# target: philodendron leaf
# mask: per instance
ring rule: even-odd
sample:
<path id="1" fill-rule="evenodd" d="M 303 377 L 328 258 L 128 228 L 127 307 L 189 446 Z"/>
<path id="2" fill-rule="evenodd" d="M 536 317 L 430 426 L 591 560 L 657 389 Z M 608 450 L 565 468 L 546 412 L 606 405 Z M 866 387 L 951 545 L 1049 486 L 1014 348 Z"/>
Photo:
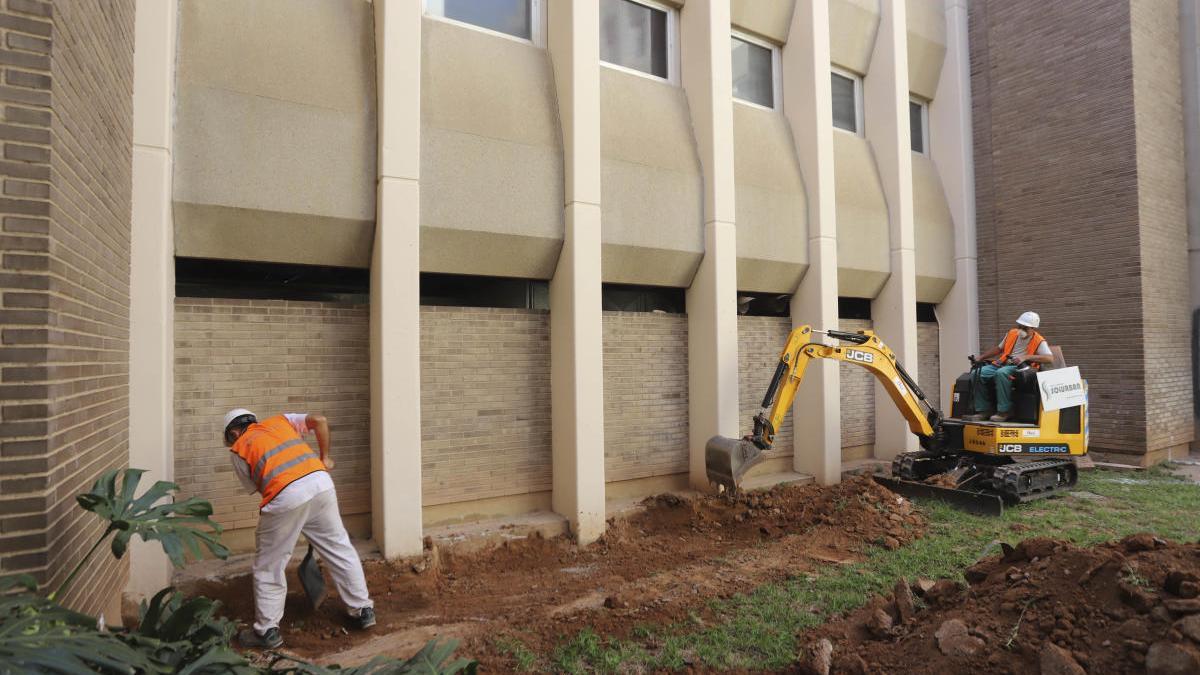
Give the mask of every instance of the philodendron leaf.
<path id="1" fill-rule="evenodd" d="M 192 498 L 178 502 L 169 501 L 171 494 L 179 489 L 176 484 L 164 481 L 157 481 L 139 497 L 134 498 L 144 470 L 127 468 L 123 473 L 117 470 L 108 471 L 97 480 L 89 493 L 77 496 L 77 500 L 81 507 L 96 514 L 109 522 L 109 529 L 116 532 L 111 545 L 113 556 L 119 559 L 127 552 L 130 538 L 135 534 L 145 541 L 159 541 L 167 555 L 177 567 L 185 563 L 185 547 L 197 555 L 204 548 L 218 558 L 226 558 L 230 551 L 219 542 L 221 526 L 210 518 L 213 509 L 208 501 Z M 118 473 L 122 473 L 120 487 L 116 486 Z"/>

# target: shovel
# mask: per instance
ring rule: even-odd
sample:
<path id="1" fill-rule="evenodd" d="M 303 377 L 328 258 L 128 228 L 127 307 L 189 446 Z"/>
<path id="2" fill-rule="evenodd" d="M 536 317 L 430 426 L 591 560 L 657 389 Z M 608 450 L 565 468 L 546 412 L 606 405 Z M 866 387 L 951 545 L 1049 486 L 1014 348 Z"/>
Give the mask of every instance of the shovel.
<path id="1" fill-rule="evenodd" d="M 326 586 L 324 577 L 319 564 L 314 555 L 313 546 L 309 544 L 308 550 L 298 569 L 298 573 L 301 585 L 313 609 L 317 609 L 326 596 Z"/>

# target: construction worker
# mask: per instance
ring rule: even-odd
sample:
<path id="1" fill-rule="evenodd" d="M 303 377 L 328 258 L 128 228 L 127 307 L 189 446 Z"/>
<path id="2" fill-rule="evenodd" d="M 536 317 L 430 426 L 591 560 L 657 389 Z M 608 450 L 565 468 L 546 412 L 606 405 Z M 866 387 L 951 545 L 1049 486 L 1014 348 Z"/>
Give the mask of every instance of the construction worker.
<path id="1" fill-rule="evenodd" d="M 318 414 L 281 414 L 261 421 L 249 410 L 238 408 L 226 413 L 224 420 L 224 442 L 231 451 L 231 459 L 236 475 L 249 493 L 259 492 L 262 496 L 259 521 L 256 530 L 256 550 L 253 568 L 256 619 L 253 627 L 240 631 L 239 640 L 246 648 L 278 648 L 283 642 L 279 629 L 284 610 L 287 589 L 285 569 L 302 532 L 329 568 L 340 596 L 357 626 L 365 630 L 375 624 L 373 604 L 369 597 L 361 562 L 341 520 L 332 479 L 326 470 L 335 464 L 329 455 L 330 435 L 326 418 Z M 319 457 L 301 438 L 308 431 L 314 431 L 319 449 Z"/>
<path id="2" fill-rule="evenodd" d="M 991 362 L 975 371 L 974 408 L 979 413 L 965 417 L 969 421 L 981 421 L 988 419 L 994 422 L 1006 422 L 1012 417 L 1012 404 L 1013 373 L 1024 363 L 1029 363 L 1035 368 L 1052 362 L 1053 356 L 1049 345 L 1037 330 L 1040 324 L 1039 314 L 1027 310 L 1016 320 L 1016 324 L 995 347 L 980 355 L 977 360 Z M 989 410 L 991 406 L 987 392 L 994 382 L 996 411 Z"/>

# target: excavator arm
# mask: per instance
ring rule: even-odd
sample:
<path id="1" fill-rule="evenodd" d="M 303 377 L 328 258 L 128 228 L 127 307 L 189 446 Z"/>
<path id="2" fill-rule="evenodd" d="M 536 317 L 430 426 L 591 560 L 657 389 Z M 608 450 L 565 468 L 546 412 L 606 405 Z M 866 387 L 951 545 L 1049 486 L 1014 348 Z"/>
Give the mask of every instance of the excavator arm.
<path id="1" fill-rule="evenodd" d="M 874 375 L 907 421 L 911 432 L 926 440 L 925 445 L 932 445 L 939 432 L 943 415 L 927 401 L 924 394 L 898 361 L 894 353 L 871 331 L 850 332 L 834 331 L 819 332 L 806 325 L 792 330 L 782 351 L 775 371 L 762 402 L 761 409 L 754 419 L 753 433 L 739 440 L 716 436 L 707 443 L 706 464 L 709 479 L 733 491 L 748 469 L 764 458 L 764 453 L 773 446 L 776 434 L 790 409 L 809 363 L 814 359 L 833 359 L 866 368 Z M 819 333 L 848 344 L 832 346 L 814 340 Z"/>

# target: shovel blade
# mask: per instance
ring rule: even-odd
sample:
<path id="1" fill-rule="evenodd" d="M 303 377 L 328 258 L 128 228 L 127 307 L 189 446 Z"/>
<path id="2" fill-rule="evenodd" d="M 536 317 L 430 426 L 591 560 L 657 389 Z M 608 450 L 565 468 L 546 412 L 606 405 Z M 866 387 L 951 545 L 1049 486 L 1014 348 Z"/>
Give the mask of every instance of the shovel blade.
<path id="1" fill-rule="evenodd" d="M 315 557 L 313 548 L 310 543 L 306 554 L 299 567 L 298 572 L 301 585 L 313 609 L 317 609 L 326 596 L 326 583 L 319 564 Z"/>
<path id="2" fill-rule="evenodd" d="M 724 487 L 731 493 L 736 492 L 745 473 L 752 467 L 765 458 L 763 451 L 749 441 L 714 435 L 706 444 L 706 473 L 710 482 Z"/>

